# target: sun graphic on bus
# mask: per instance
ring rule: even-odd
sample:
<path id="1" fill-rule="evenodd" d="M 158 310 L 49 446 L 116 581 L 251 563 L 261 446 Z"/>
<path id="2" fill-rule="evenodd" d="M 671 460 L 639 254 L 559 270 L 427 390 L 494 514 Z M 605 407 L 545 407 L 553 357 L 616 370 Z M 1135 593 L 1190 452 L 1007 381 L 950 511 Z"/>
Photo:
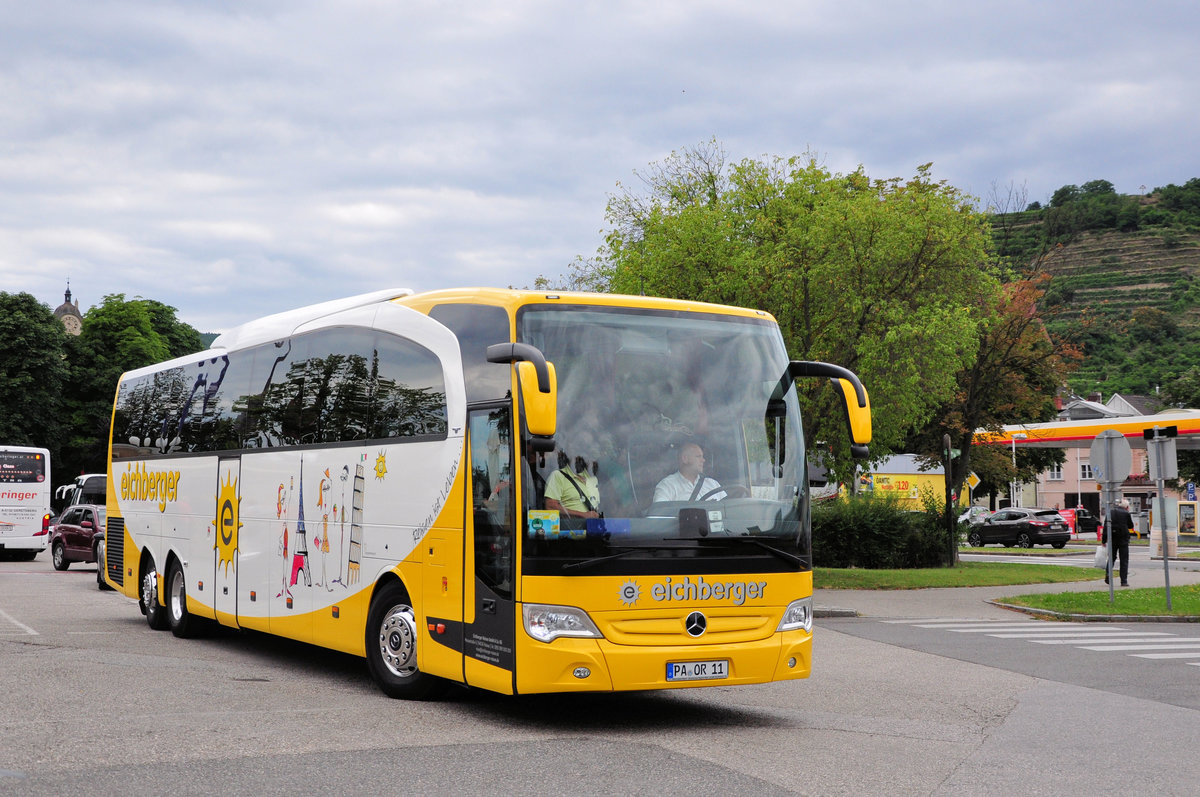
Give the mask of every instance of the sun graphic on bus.
<path id="1" fill-rule="evenodd" d="M 640 598 L 641 590 L 639 585 L 634 580 L 630 580 L 621 585 L 619 592 L 620 599 L 622 603 L 628 606 L 634 606 Z"/>
<path id="2" fill-rule="evenodd" d="M 386 456 L 384 452 L 380 452 L 377 457 L 374 468 L 377 480 L 383 480 L 387 473 Z"/>
<path id="3" fill-rule="evenodd" d="M 224 563 L 227 576 L 230 567 L 234 562 L 234 553 L 238 547 L 238 533 L 241 526 L 237 483 L 230 472 L 225 484 L 221 484 L 217 495 L 216 538 L 216 545 L 218 552 L 218 568 Z"/>

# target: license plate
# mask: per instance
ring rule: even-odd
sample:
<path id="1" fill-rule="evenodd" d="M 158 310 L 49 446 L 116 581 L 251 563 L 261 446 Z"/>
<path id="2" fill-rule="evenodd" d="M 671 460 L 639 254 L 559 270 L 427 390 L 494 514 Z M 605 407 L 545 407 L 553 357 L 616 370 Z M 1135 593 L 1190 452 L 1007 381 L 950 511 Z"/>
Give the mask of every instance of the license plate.
<path id="1" fill-rule="evenodd" d="M 668 681 L 698 680 L 711 679 L 724 679 L 728 677 L 728 660 L 713 660 L 709 661 L 685 662 L 667 662 L 666 675 Z"/>

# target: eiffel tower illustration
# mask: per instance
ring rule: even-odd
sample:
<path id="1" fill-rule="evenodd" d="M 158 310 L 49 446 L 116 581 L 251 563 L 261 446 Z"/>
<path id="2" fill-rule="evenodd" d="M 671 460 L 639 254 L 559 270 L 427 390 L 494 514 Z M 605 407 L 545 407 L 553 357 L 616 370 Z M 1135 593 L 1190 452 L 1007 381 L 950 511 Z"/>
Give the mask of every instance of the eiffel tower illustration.
<path id="1" fill-rule="evenodd" d="M 311 576 L 309 567 L 304 510 L 303 469 L 303 461 L 301 461 L 300 477 L 299 500 L 296 535 L 297 540 L 292 565 L 292 572 L 290 584 L 294 587 L 298 582 L 298 576 L 302 571 L 305 581 L 305 586 L 311 587 Z"/>

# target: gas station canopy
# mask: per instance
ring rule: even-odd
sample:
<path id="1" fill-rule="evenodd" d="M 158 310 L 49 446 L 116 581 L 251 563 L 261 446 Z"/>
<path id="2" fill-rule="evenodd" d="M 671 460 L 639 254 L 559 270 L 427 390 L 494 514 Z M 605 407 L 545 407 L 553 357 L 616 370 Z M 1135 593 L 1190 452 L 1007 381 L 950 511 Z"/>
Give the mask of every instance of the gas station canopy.
<path id="1" fill-rule="evenodd" d="M 1144 431 L 1157 426 L 1164 428 L 1173 426 L 1177 428 L 1176 450 L 1200 450 L 1200 409 L 1179 409 L 1166 411 L 1153 415 L 1136 415 L 1078 420 L 1062 420 L 1043 423 L 1004 426 L 1001 432 L 976 432 L 974 444 L 995 444 L 1020 447 L 1069 448 L 1090 448 L 1095 437 L 1105 430 L 1112 429 L 1123 435 L 1132 449 L 1146 449 Z"/>

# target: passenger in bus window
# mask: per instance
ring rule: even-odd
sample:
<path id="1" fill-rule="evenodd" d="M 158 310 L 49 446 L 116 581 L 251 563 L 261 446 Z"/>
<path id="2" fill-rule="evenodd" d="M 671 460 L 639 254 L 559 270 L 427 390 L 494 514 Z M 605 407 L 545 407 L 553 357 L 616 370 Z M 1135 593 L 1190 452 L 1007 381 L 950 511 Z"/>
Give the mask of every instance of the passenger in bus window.
<path id="1" fill-rule="evenodd" d="M 559 468 L 549 475 L 545 489 L 545 508 L 549 510 L 557 510 L 566 518 L 600 518 L 599 506 L 600 500 L 599 484 L 595 474 L 597 467 L 594 462 L 590 472 L 586 459 L 582 456 L 575 456 L 573 464 L 568 453 L 560 449 L 558 453 Z"/>
<path id="2" fill-rule="evenodd" d="M 721 485 L 714 479 L 704 476 L 705 456 L 701 447 L 695 443 L 685 443 L 679 448 L 678 463 L 678 470 L 661 480 L 655 488 L 653 502 L 712 500 L 719 500 L 727 497 Z"/>

